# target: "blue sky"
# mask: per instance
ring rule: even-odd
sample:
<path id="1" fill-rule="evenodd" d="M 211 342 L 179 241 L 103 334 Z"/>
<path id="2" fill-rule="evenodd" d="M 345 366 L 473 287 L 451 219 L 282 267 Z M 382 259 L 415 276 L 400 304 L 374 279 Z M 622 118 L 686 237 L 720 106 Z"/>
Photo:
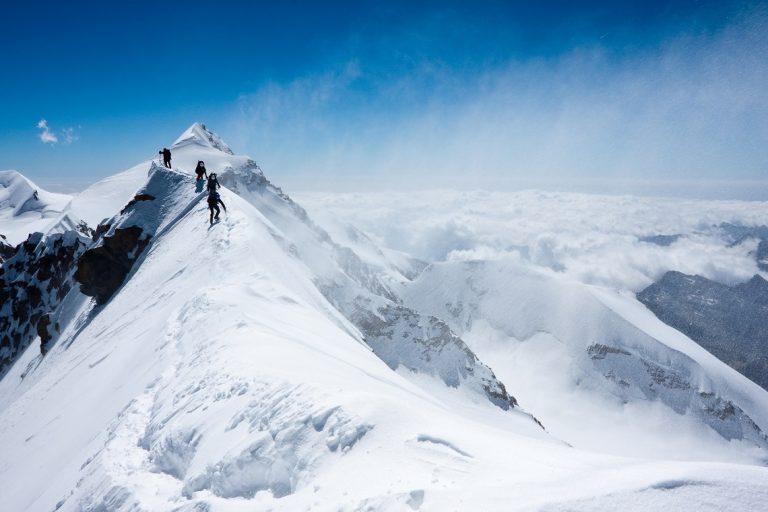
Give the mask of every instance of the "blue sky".
<path id="1" fill-rule="evenodd" d="M 7 2 L 0 24 L 0 41 L 3 57 L 0 79 L 0 169 L 15 168 L 46 186 L 70 190 L 128 167 L 156 153 L 194 121 L 203 121 L 239 151 L 255 157 L 270 176 L 289 189 L 354 190 L 418 187 L 518 188 L 532 186 L 610 190 L 643 191 L 649 182 L 685 187 L 691 183 L 721 191 L 724 183 L 764 190 L 768 165 L 768 9 L 760 2 L 383 2 L 185 2 Z"/>

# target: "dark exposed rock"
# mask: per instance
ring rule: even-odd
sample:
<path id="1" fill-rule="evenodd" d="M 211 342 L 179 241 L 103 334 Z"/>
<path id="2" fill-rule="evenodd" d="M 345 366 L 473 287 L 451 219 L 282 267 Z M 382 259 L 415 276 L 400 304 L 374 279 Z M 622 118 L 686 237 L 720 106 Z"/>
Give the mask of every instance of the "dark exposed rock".
<path id="1" fill-rule="evenodd" d="M 53 337 L 51 330 L 52 326 L 50 318 L 50 314 L 46 313 L 41 316 L 36 325 L 36 330 L 41 342 L 41 352 L 44 356 L 49 348 L 49 344 Z"/>
<path id="2" fill-rule="evenodd" d="M 144 193 L 135 195 L 133 199 L 131 199 L 121 211 L 120 213 L 123 214 L 129 209 L 134 206 L 137 202 L 155 200 L 155 197 L 149 194 Z"/>
<path id="3" fill-rule="evenodd" d="M 81 220 L 76 226 L 76 230 L 85 236 L 92 239 L 95 235 L 95 230 L 90 227 L 86 222 Z"/>
<path id="4" fill-rule="evenodd" d="M 87 240 L 74 231 L 44 237 L 41 233 L 34 233 L 18 246 L 13 256 L 6 261 L 0 275 L 0 334 L 0 376 L 4 373 L 37 336 L 41 336 L 41 350 L 46 352 L 58 328 L 52 321 L 51 315 L 59 306 L 73 285 L 72 275 L 77 258 L 85 251 Z"/>
<path id="5" fill-rule="evenodd" d="M 656 235 L 641 237 L 638 239 L 642 242 L 649 243 L 657 245 L 664 247 L 668 247 L 679 239 L 683 236 L 679 234 L 674 235 Z"/>
<path id="6" fill-rule="evenodd" d="M 103 235 L 108 232 L 111 227 L 111 224 L 105 222 L 98 225 L 96 229 L 93 231 L 92 240 L 96 241 Z"/>
<path id="7" fill-rule="evenodd" d="M 131 269 L 133 264 L 149 242 L 150 236 L 143 236 L 143 232 L 141 228 L 134 226 L 115 229 L 113 235 L 101 237 L 99 245 L 88 250 L 79 258 L 74 276 L 80 287 L 82 293 L 95 298 L 98 304 L 104 304 L 122 284 Z"/>
<path id="8" fill-rule="evenodd" d="M 15 252 L 15 247 L 14 247 L 8 243 L 6 237 L 0 234 L 0 265 L 6 260 L 10 258 Z"/>
<path id="9" fill-rule="evenodd" d="M 730 287 L 699 276 L 691 276 L 676 272 L 668 272 L 661 279 L 638 294 L 637 298 L 647 306 L 662 321 L 684 333 L 720 359 L 764 388 L 768 390 L 768 282 L 757 274 L 749 282 Z"/>
<path id="10" fill-rule="evenodd" d="M 606 345 L 594 344 L 586 349 L 594 365 L 599 369 L 607 380 L 616 384 L 612 391 L 625 402 L 636 398 L 639 390 L 648 400 L 660 400 L 680 414 L 695 414 L 726 439 L 748 440 L 762 447 L 768 447 L 768 437 L 746 412 L 730 400 L 720 396 L 713 391 L 700 390 L 701 382 L 691 374 L 688 355 L 673 350 L 667 361 L 650 360 L 642 353 L 630 348 L 624 349 L 615 349 Z"/>
<path id="11" fill-rule="evenodd" d="M 456 387 L 470 376 L 476 377 L 481 383 L 483 390 L 491 402 L 505 410 L 517 406 L 517 400 L 507 392 L 504 385 L 496 378 L 491 369 L 484 365 L 457 335 L 443 321 L 431 316 L 423 316 L 408 308 L 398 305 L 386 305 L 378 310 L 378 315 L 362 307 L 350 318 L 365 335 L 367 342 L 378 356 L 389 366 L 394 369 L 402 366 L 412 371 L 437 375 L 447 386 Z"/>
<path id="12" fill-rule="evenodd" d="M 604 359 L 607 354 L 615 354 L 630 355 L 630 353 L 624 350 L 597 343 L 596 343 L 589 346 L 587 350 L 589 357 L 594 360 L 597 359 Z"/>
<path id="13" fill-rule="evenodd" d="M 758 268 L 764 271 L 768 271 L 768 226 L 763 225 L 757 226 L 748 226 L 737 224 L 724 223 L 719 226 L 730 246 L 735 246 L 749 239 L 755 239 L 759 240 L 755 256 Z"/>
<path id="14" fill-rule="evenodd" d="M 760 270 L 768 271 L 768 239 L 764 239 L 759 242 L 756 254 L 757 263 Z"/>
<path id="15" fill-rule="evenodd" d="M 768 239 L 768 226 L 763 225 L 759 226 L 754 226 L 726 223 L 719 224 L 719 226 L 728 242 L 732 245 L 737 245 L 749 238 L 755 238 L 761 240 Z"/>
<path id="16" fill-rule="evenodd" d="M 691 388 L 690 383 L 678 373 L 665 368 L 652 362 L 645 360 L 641 360 L 648 374 L 651 378 L 654 384 L 664 386 L 665 388 L 674 389 L 687 390 Z"/>

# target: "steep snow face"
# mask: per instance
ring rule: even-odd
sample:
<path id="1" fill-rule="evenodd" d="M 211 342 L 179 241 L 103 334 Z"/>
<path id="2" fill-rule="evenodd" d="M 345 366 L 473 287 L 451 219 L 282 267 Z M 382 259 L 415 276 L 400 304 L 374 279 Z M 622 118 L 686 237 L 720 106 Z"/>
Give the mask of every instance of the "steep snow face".
<path id="1" fill-rule="evenodd" d="M 154 200 L 139 201 L 124 210 L 116 224 L 127 227 L 130 219 L 152 236 L 124 283 L 102 307 L 76 301 L 61 316 L 63 331 L 58 342 L 38 365 L 21 376 L 37 352 L 29 348 L 0 384 L 0 495 L 4 508 L 34 512 L 98 510 L 120 511 L 357 510 L 515 510 L 614 507 L 736 506 L 753 510 L 768 498 L 768 472 L 763 468 L 714 464 L 654 463 L 591 455 L 553 441 L 526 415 L 467 400 L 432 381 L 419 386 L 389 368 L 352 334 L 356 331 L 316 289 L 313 273 L 296 254 L 285 234 L 252 205 L 228 190 L 221 191 L 229 213 L 211 227 L 191 177 L 156 167 L 142 191 L 153 191 Z"/>
<path id="2" fill-rule="evenodd" d="M 364 252 L 365 260 L 349 247 L 339 245 L 326 232 L 311 221 L 305 211 L 278 188 L 271 184 L 253 162 L 247 162 L 245 166 L 226 170 L 220 176 L 221 183 L 247 200 L 258 209 L 290 240 L 293 253 L 311 269 L 315 283 L 324 296 L 360 330 L 366 343 L 393 369 L 402 369 L 405 375 L 417 378 L 424 375 L 434 376 L 450 387 L 462 387 L 484 397 L 503 409 L 514 407 L 517 403 L 489 367 L 482 363 L 460 338 L 454 334 L 444 322 L 434 317 L 425 317 L 401 304 L 391 287 L 407 280 L 400 272 L 398 266 L 388 261 L 382 252 L 369 250 Z M 364 245 L 364 241 L 358 240 L 357 246 Z"/>
<path id="3" fill-rule="evenodd" d="M 135 194 L 138 189 L 146 182 L 151 162 L 146 161 L 127 170 L 99 181 L 76 195 L 66 209 L 66 213 L 72 217 L 85 222 L 90 228 L 94 229 L 102 222 L 116 214 Z"/>
<path id="4" fill-rule="evenodd" d="M 117 215 L 99 225 L 97 230 L 98 240 L 79 258 L 77 271 L 74 276 L 81 285 L 81 291 L 87 295 L 95 297 L 99 304 L 105 303 L 122 283 L 152 238 L 159 235 L 188 211 L 205 195 L 189 188 L 189 175 L 161 167 L 151 163 L 148 181 Z"/>
<path id="5" fill-rule="evenodd" d="M 768 457 L 768 395 L 678 332 L 668 329 L 632 298 L 564 279 L 562 275 L 533 269 L 512 261 L 490 262 L 457 262 L 430 265 L 403 293 L 406 305 L 446 320 L 513 390 L 520 389 L 521 405 L 536 413 L 549 431 L 575 445 L 614 453 L 682 458 L 765 461 Z"/>
<path id="6" fill-rule="evenodd" d="M 482 382 L 477 376 L 485 366 L 473 359 L 474 375 L 461 376 L 462 366 L 453 368 L 461 385 L 450 389 L 427 371 L 412 372 L 406 363 L 391 364 L 370 350 L 371 337 L 353 323 L 355 307 L 388 323 L 386 310 L 400 308 L 398 334 L 383 336 L 402 344 L 397 357 L 412 357 L 405 338 L 421 331 L 423 352 L 414 357 L 425 369 L 437 369 L 448 360 L 431 346 L 459 337 L 442 321 L 401 303 L 402 261 L 372 249 L 362 238 L 337 241 L 313 224 L 304 211 L 268 182 L 248 158 L 224 153 L 197 136 L 173 148 L 173 171 L 147 163 L 93 186 L 71 207 L 102 223 L 94 250 L 123 230 L 138 228 L 137 245 L 127 252 L 130 265 L 124 279 L 98 306 L 73 289 L 55 312 L 62 332 L 43 360 L 32 344 L 0 382 L 0 501 L 7 510 L 59 511 L 426 510 L 551 510 L 725 508 L 756 510 L 768 500 L 768 469 L 756 467 L 707 463 L 681 463 L 623 459 L 587 453 L 549 437 L 526 413 L 494 407 L 487 394 L 465 384 Z M 220 193 L 228 209 L 220 222 L 210 226 L 203 194 L 190 174 L 197 160 L 205 160 L 208 170 L 219 173 L 227 186 Z M 450 355 L 464 353 L 458 342 L 447 345 Z M 582 406 L 570 394 L 560 404 Z"/>
<path id="7" fill-rule="evenodd" d="M 0 171 L 0 233 L 10 245 L 14 246 L 26 239 L 28 235 L 34 232 L 46 232 L 57 223 L 62 213 L 72 198 L 70 195 L 47 192 L 16 171 Z"/>
<path id="8" fill-rule="evenodd" d="M 171 149 L 177 149 L 189 144 L 194 144 L 198 145 L 202 144 L 230 155 L 234 154 L 232 151 L 220 137 L 206 128 L 204 124 L 198 123 L 194 123 L 177 139 L 171 147 Z"/>
<path id="9" fill-rule="evenodd" d="M 313 284 L 310 270 L 291 251 L 280 231 L 240 197 L 224 190 L 229 216 L 211 227 L 191 177 L 156 167 L 143 191 L 154 193 L 155 201 L 136 202 L 118 224 L 125 227 L 131 217 L 153 237 L 127 281 L 101 309 L 85 304 L 73 312 L 58 343 L 35 370 L 20 380 L 21 372 L 35 352 L 29 352 L 0 385 L 0 438 L 6 464 L 0 470 L 4 504 L 13 510 L 99 510 L 167 510 L 185 504 L 239 498 L 277 499 L 303 490 L 302 500 L 315 499 L 309 486 L 323 467 L 338 464 L 364 440 L 373 437 L 369 450 L 397 435 L 403 448 L 411 438 L 415 444 L 409 456 L 416 464 L 425 443 L 454 445 L 439 433 L 424 434 L 425 441 L 416 440 L 422 429 L 431 433 L 430 424 L 462 422 L 448 404 L 427 394 L 392 371 L 349 333 L 354 330 L 326 301 Z M 544 432 L 527 417 L 487 406 L 463 405 L 494 419 L 500 430 L 531 436 L 548 445 Z M 36 474 L 26 485 L 8 485 L 17 475 Z M 330 489 L 334 500 L 343 499 L 339 485 Z M 441 422 L 419 423 L 419 419 L 441 416 Z M 427 481 L 431 470 L 421 470 L 419 480 Z M 399 418 L 406 410 L 412 420 Z"/>

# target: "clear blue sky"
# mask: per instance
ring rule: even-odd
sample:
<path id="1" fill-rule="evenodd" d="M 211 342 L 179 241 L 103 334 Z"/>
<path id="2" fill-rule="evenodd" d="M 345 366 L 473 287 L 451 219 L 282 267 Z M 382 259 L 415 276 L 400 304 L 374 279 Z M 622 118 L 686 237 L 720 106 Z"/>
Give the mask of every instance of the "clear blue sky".
<path id="1" fill-rule="evenodd" d="M 768 168 L 768 39 L 766 3 L 705 1 L 555 2 L 202 2 L 188 0 L 181 2 L 6 2 L 0 22 L 0 169 L 15 168 L 43 184 L 69 189 L 119 171 L 157 152 L 194 121 L 203 121 L 239 151 L 255 157 L 270 175 L 296 189 L 377 188 L 384 183 L 395 186 L 466 186 L 466 182 L 487 187 L 531 183 L 540 178 L 563 182 L 617 179 L 765 181 Z"/>

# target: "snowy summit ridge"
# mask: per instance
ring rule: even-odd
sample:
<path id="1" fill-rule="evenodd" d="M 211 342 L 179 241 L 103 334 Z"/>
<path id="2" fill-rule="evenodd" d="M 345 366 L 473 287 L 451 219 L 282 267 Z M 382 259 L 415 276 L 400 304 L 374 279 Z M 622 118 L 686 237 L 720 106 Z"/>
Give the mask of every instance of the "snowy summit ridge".
<path id="1" fill-rule="evenodd" d="M 209 146 L 230 155 L 234 154 L 228 146 L 219 136 L 207 129 L 203 123 L 195 122 L 183 133 L 177 139 L 171 147 L 173 149 L 181 147 L 192 142 Z"/>
<path id="2" fill-rule="evenodd" d="M 763 430 L 768 411 L 765 392 L 688 347 L 686 338 L 646 331 L 620 300 L 520 270 L 480 265 L 431 265 L 381 249 L 358 231 L 326 229 L 266 177 L 254 160 L 234 153 L 217 135 L 196 122 L 173 144 L 173 170 L 148 161 L 93 185 L 66 205 L 66 215 L 90 230 L 32 234 L 0 270 L 0 325 L 7 325 L 10 350 L 0 351 L 5 374 L 0 381 L 0 501 L 9 510 L 47 511 L 426 510 L 567 510 L 712 504 L 753 510 L 768 501 L 768 472 L 756 463 L 767 458 Z M 694 428 L 691 452 L 709 444 L 727 464 L 673 453 L 678 462 L 631 459 L 586 450 L 566 417 L 599 415 L 638 403 L 657 418 Z M 226 212 L 218 223 L 209 224 L 205 192 L 191 173 L 199 159 L 220 176 Z M 516 365 L 489 343 L 511 341 L 503 336 L 522 338 Z M 541 342 L 560 346 L 551 358 L 523 353 Z M 540 407 L 559 429 L 553 437 L 532 415 Z M 538 385 L 548 379 L 573 386 L 574 392 Z M 589 307 L 562 312 L 569 296 Z M 541 403 L 537 386 L 555 394 L 554 402 Z M 506 281 L 519 285 L 511 294 L 498 287 Z M 539 374 L 530 386 L 522 376 Z M 509 390 L 501 373 L 516 383 Z"/>

